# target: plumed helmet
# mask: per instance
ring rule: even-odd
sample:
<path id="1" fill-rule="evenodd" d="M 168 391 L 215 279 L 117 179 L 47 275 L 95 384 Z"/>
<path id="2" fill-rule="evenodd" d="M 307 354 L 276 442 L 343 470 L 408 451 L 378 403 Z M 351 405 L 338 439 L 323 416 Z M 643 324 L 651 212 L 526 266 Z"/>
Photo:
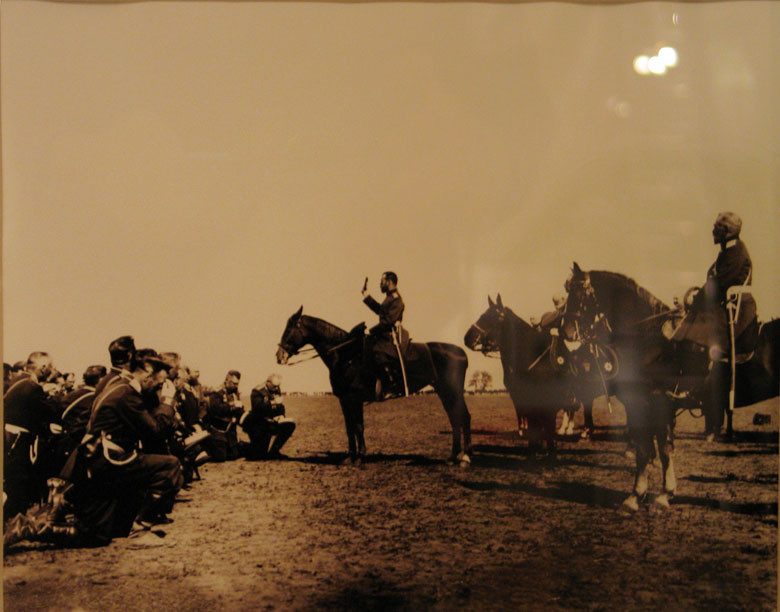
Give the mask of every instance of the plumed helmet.
<path id="1" fill-rule="evenodd" d="M 739 216 L 732 212 L 722 212 L 716 217 L 715 225 L 725 229 L 725 239 L 728 240 L 738 237 L 741 230 L 742 222 Z"/>

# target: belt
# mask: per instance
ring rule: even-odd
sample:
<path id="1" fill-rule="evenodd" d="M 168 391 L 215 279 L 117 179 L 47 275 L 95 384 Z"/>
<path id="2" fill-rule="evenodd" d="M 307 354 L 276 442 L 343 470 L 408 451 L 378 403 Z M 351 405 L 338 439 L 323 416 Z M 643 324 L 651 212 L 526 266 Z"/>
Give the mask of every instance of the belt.
<path id="1" fill-rule="evenodd" d="M 4 426 L 6 432 L 16 435 L 27 434 L 32 433 L 26 428 L 8 423 L 7 422 Z"/>
<path id="2" fill-rule="evenodd" d="M 120 460 L 114 459 L 109 455 L 109 451 L 123 453 L 127 452 L 123 447 L 112 441 L 106 433 L 101 431 L 101 442 L 105 459 L 110 463 L 114 465 L 121 466 L 126 465 L 135 460 L 138 455 L 137 451 L 134 448 L 126 459 Z"/>

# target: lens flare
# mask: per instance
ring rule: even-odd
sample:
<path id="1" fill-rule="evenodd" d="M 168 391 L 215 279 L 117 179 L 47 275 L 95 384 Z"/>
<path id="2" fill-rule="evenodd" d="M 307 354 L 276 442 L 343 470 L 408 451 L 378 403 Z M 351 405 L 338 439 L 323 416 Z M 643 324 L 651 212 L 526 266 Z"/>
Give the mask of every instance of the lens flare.
<path id="1" fill-rule="evenodd" d="M 634 58 L 633 66 L 636 73 L 642 75 L 646 75 L 650 73 L 648 65 L 650 58 L 646 55 L 640 55 Z"/>
<path id="2" fill-rule="evenodd" d="M 678 52 L 672 47 L 666 46 L 661 48 L 658 52 L 658 56 L 665 65 L 670 68 L 677 66 L 678 60 Z"/>

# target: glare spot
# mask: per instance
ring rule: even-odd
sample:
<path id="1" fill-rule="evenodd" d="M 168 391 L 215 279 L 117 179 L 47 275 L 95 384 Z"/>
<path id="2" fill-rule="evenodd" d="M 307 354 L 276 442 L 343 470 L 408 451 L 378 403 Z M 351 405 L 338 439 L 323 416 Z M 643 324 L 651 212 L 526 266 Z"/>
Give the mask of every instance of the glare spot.
<path id="1" fill-rule="evenodd" d="M 658 56 L 664 64 L 668 67 L 675 67 L 678 62 L 678 56 L 677 52 L 674 48 L 667 46 L 661 48 L 658 52 Z"/>
<path id="2" fill-rule="evenodd" d="M 650 73 L 648 65 L 650 58 L 646 55 L 639 55 L 634 60 L 633 65 L 635 72 L 641 75 L 646 75 Z"/>
<path id="3" fill-rule="evenodd" d="M 650 73 L 657 75 L 662 75 L 666 73 L 667 67 L 665 63 L 657 56 L 653 56 L 648 60 L 647 67 Z"/>
<path id="4" fill-rule="evenodd" d="M 680 18 L 679 14 L 675 12 L 675 13 L 672 14 L 672 22 L 675 26 L 679 25 L 680 19 Z"/>

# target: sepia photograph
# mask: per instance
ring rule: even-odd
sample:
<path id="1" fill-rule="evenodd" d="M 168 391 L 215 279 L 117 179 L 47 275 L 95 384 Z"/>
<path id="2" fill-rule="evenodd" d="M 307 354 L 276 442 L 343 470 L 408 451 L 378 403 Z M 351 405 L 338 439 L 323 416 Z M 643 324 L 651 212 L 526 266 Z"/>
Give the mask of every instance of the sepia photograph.
<path id="1" fill-rule="evenodd" d="M 7 610 L 777 610 L 778 601 L 778 493 L 780 394 L 780 72 L 776 67 L 780 4 L 768 0 L 678 1 L 497 1 L 5 0 L 0 5 L 0 122 L 2 199 L 3 507 L 3 608 Z"/>

